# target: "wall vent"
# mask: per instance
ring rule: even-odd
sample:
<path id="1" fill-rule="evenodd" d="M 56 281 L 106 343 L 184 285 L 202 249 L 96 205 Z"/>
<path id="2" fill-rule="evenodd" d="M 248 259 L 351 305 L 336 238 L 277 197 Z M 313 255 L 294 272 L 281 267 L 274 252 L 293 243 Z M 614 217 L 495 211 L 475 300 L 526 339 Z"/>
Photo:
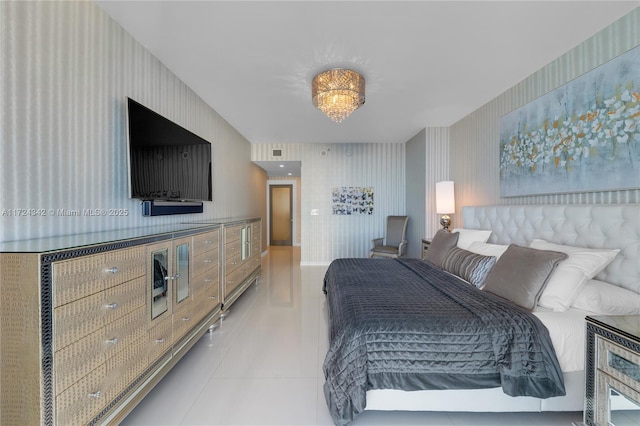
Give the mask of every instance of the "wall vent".
<path id="1" fill-rule="evenodd" d="M 272 150 L 272 156 L 277 157 L 283 156 L 282 155 L 282 150 L 280 149 L 276 149 Z"/>

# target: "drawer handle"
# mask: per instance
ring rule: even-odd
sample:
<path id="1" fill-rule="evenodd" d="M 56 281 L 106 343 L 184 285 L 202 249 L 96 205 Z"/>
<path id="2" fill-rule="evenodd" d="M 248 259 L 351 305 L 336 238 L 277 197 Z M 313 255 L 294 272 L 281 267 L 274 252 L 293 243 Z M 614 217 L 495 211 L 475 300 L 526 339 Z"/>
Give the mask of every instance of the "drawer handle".
<path id="1" fill-rule="evenodd" d="M 96 400 L 100 398 L 101 396 L 101 391 L 98 390 L 98 391 L 91 393 L 88 394 L 89 397 Z"/>
<path id="2" fill-rule="evenodd" d="M 206 278 L 205 277 L 204 282 L 208 282 L 206 283 L 211 282 L 212 282 L 212 279 L 210 278 Z"/>
<path id="3" fill-rule="evenodd" d="M 232 265 L 237 265 L 237 262 L 231 262 Z"/>
<path id="4" fill-rule="evenodd" d="M 114 302 L 114 303 L 107 304 L 106 303 L 105 308 L 114 310 L 118 308 L 118 304 Z"/>
<path id="5" fill-rule="evenodd" d="M 208 259 L 204 260 L 204 263 L 211 263 L 214 261 L 211 259 Z"/>
<path id="6" fill-rule="evenodd" d="M 118 338 L 116 337 L 109 339 L 105 342 L 109 344 L 116 345 L 118 342 Z"/>
<path id="7" fill-rule="evenodd" d="M 233 284 L 235 282 L 232 280 L 228 280 L 226 281 L 230 284 Z"/>
<path id="8" fill-rule="evenodd" d="M 188 317 L 184 317 L 183 316 L 182 321 L 187 322 L 191 319 Z"/>
<path id="9" fill-rule="evenodd" d="M 166 343 L 165 342 L 165 338 L 161 338 L 159 339 L 155 339 L 155 343 L 160 344 Z"/>
<path id="10" fill-rule="evenodd" d="M 116 274 L 119 271 L 117 267 L 114 266 L 114 267 L 106 269 L 105 272 L 110 273 Z"/>
<path id="11" fill-rule="evenodd" d="M 174 275 L 165 277 L 165 280 L 175 280 L 180 277 L 180 274 L 178 274 Z"/>
<path id="12" fill-rule="evenodd" d="M 212 240 L 205 240 L 204 243 L 205 244 L 207 245 L 212 244 Z"/>
<path id="13" fill-rule="evenodd" d="M 209 296 L 209 299 L 215 300 L 218 298 L 215 296 Z"/>

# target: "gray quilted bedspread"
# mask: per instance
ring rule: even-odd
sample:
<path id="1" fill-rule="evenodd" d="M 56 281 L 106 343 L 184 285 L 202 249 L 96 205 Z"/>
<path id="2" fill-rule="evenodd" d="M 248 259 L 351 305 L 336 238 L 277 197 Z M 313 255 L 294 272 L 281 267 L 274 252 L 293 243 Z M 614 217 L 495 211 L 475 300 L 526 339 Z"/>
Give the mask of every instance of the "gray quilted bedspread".
<path id="1" fill-rule="evenodd" d="M 503 299 L 478 289 L 418 259 L 337 259 L 328 267 L 324 283 L 330 322 L 330 347 L 323 365 L 326 382 L 324 386 L 325 396 L 334 421 L 338 426 L 350 423 L 366 406 L 366 391 L 372 389 L 468 389 L 501 387 L 507 395 L 546 398 L 565 394 L 562 374 L 547 329 L 534 315 Z"/>

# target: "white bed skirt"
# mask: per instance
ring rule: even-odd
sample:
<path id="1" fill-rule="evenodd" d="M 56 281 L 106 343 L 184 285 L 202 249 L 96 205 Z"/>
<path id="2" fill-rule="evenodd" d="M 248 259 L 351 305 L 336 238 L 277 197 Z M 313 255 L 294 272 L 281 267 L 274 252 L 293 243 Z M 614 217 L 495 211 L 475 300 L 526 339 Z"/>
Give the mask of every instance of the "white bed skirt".
<path id="1" fill-rule="evenodd" d="M 541 399 L 530 397 L 512 397 L 504 394 L 501 388 L 473 390 L 430 390 L 412 391 L 392 390 L 388 389 L 367 391 L 366 397 L 367 403 L 365 410 L 396 411 L 420 411 L 483 412 L 531 412 L 554 411 L 583 411 L 584 407 L 585 387 L 585 378 L 584 371 L 564 373 L 564 381 L 567 394 L 562 397 L 556 397 L 545 399 Z"/>

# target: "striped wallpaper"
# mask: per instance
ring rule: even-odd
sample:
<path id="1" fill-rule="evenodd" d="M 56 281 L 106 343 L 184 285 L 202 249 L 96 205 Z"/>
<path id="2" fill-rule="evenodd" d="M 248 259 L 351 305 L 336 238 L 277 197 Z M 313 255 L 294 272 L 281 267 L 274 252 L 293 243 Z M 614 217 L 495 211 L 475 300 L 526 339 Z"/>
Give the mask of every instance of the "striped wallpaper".
<path id="1" fill-rule="evenodd" d="M 324 265 L 338 257 L 363 257 L 367 255 L 373 238 L 382 237 L 384 233 L 386 215 L 405 214 L 405 144 L 378 144 L 359 143 L 355 144 L 253 144 L 251 157 L 253 161 L 301 161 L 301 196 L 300 204 L 301 218 L 300 222 L 301 260 L 302 265 Z M 344 186 L 374 187 L 374 215 L 332 215 L 332 188 Z M 275 158 L 271 155 L 274 149 L 282 149 L 282 156 Z M 319 209 L 319 215 L 311 215 L 311 209 Z"/>
<path id="2" fill-rule="evenodd" d="M 596 204 L 634 203 L 640 202 L 640 190 L 631 190 L 543 195 L 522 197 L 500 198 L 499 185 L 499 118 L 504 115 L 610 60 L 628 50 L 640 44 L 640 7 L 554 61 L 468 116 L 450 127 L 451 177 L 456 183 L 456 207 L 458 214 L 464 205 L 495 205 L 552 204 Z M 453 217 L 455 225 L 461 225 L 460 213 Z"/>
<path id="3" fill-rule="evenodd" d="M 264 192 L 266 176 L 256 171 L 250 160 L 251 144 L 95 4 L 88 1 L 56 2 L 0 2 L 1 94 L 0 211 L 5 213 L 0 222 L 0 241 L 6 241 L 234 216 L 257 215 L 265 210 L 260 194 Z M 213 163 L 213 202 L 206 202 L 204 214 L 146 218 L 141 216 L 140 201 L 128 199 L 128 187 L 125 124 L 127 95 L 211 142 Z M 101 209 L 127 215 L 87 216 L 66 216 L 62 213 L 84 209 Z"/>

